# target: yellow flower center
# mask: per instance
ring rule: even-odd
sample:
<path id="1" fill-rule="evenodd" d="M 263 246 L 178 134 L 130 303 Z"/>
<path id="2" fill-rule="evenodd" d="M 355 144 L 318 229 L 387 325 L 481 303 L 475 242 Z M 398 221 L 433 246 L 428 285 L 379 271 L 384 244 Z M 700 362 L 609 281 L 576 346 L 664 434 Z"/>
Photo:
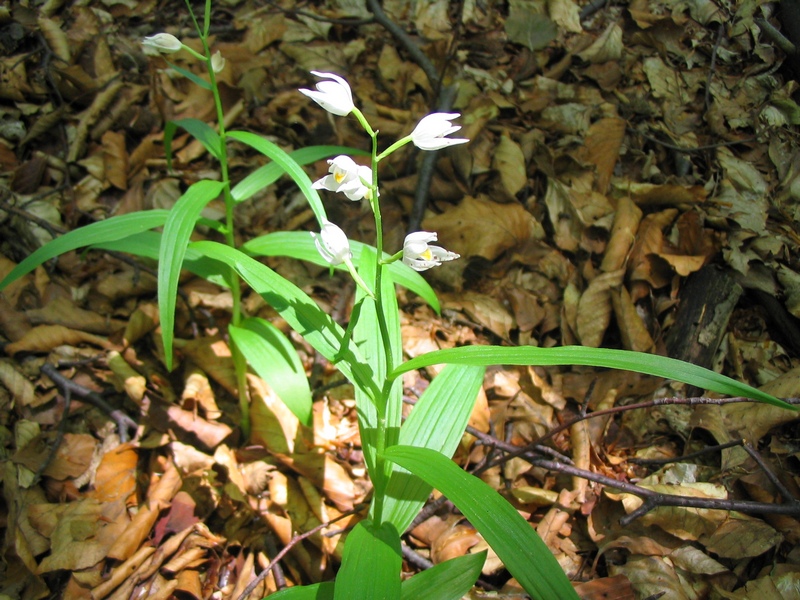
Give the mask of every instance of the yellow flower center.
<path id="1" fill-rule="evenodd" d="M 334 172 L 334 177 L 337 183 L 338 184 L 339 184 L 345 179 L 346 173 L 338 171 L 340 172 Z"/>
<path id="2" fill-rule="evenodd" d="M 432 260 L 433 256 L 431 250 L 428 248 L 426 248 L 425 251 L 420 254 L 421 258 L 422 258 L 427 261 L 428 261 Z"/>

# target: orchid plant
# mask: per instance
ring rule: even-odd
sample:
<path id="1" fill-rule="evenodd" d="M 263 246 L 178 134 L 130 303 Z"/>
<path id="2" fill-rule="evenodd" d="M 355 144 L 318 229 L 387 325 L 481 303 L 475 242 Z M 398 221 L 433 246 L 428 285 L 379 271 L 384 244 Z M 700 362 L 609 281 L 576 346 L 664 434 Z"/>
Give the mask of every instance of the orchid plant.
<path id="1" fill-rule="evenodd" d="M 225 68 L 225 59 L 209 47 L 210 0 L 206 0 L 202 25 L 192 15 L 203 50 L 196 51 L 171 34 L 159 33 L 143 40 L 145 51 L 169 56 L 183 51 L 204 65 L 204 77 L 174 64 L 169 66 L 211 94 L 217 112 L 216 128 L 192 118 L 170 122 L 164 131 L 168 157 L 178 127 L 194 136 L 220 165 L 220 179 L 193 182 L 170 210 L 151 210 L 113 217 L 56 238 L 23 261 L 0 284 L 0 289 L 57 255 L 83 246 L 119 250 L 159 259 L 158 290 L 165 367 L 172 369 L 175 301 L 180 271 L 184 268 L 230 289 L 234 303 L 228 333 L 238 383 L 241 427 L 247 436 L 249 407 L 245 375 L 249 366 L 268 381 L 303 423 L 310 424 L 312 398 L 304 370 L 290 343 L 268 320 L 245 316 L 242 304 L 242 282 L 261 295 L 306 342 L 341 371 L 354 387 L 362 446 L 373 489 L 369 512 L 347 536 L 341 567 L 335 581 L 291 588 L 273 594 L 278 599 L 329 598 L 354 600 L 375 598 L 456 599 L 467 593 L 481 572 L 485 552 L 449 560 L 403 581 L 400 538 L 435 488 L 449 498 L 484 537 L 522 587 L 534 598 L 549 600 L 578 598 L 553 555 L 520 513 L 493 488 L 465 472 L 450 459 L 460 443 L 487 365 L 585 365 L 626 369 L 681 381 L 702 388 L 792 408 L 774 397 L 706 369 L 664 357 L 616 350 L 575 347 L 559 348 L 472 346 L 442 350 L 404 360 L 395 285 L 406 286 L 439 311 L 437 296 L 419 273 L 459 258 L 458 254 L 436 245 L 437 232 L 413 231 L 394 255 L 384 251 L 378 172 L 382 160 L 409 143 L 426 152 L 469 142 L 456 136 L 458 113 L 433 113 L 421 119 L 412 132 L 379 152 L 378 135 L 355 103 L 349 83 L 339 74 L 311 71 L 319 80 L 314 89 L 298 90 L 334 116 L 355 118 L 372 142 L 368 165 L 357 164 L 352 149 L 321 145 L 287 153 L 264 137 L 250 132 L 226 130 L 223 110 L 215 75 Z M 293 178 L 316 216 L 320 232 L 273 232 L 236 247 L 233 217 L 236 206 L 285 174 Z M 301 288 L 258 261 L 257 256 L 289 255 L 348 273 L 357 285 L 354 308 L 346 330 L 325 313 Z M 328 219 L 319 190 L 340 194 L 351 201 L 367 201 L 376 225 L 374 246 L 349 239 L 343 230 Z M 431 382 L 404 423 L 402 417 L 402 374 L 441 363 L 447 365 Z M 227 149 L 231 143 L 244 143 L 270 160 L 235 185 L 230 178 Z M 219 231 L 226 243 L 190 240 L 190 234 L 198 222 Z M 221 196 L 227 210 L 222 223 L 202 218 L 200 213 L 209 202 Z M 328 174 L 313 183 L 300 165 L 328 158 Z"/>

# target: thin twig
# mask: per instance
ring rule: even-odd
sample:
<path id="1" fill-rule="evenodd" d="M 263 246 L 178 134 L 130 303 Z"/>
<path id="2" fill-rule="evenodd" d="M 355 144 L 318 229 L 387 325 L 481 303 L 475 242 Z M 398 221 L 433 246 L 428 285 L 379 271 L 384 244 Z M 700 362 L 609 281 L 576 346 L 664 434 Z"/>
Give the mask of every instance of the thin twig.
<path id="1" fill-rule="evenodd" d="M 690 148 L 675 145 L 670 143 L 648 135 L 640 131 L 630 128 L 629 131 L 642 137 L 654 143 L 656 143 L 664 147 L 678 152 L 689 153 L 694 153 L 717 149 L 721 147 L 725 147 L 749 143 L 757 140 L 755 137 L 743 139 L 744 140 L 722 142 Z"/>
<path id="2" fill-rule="evenodd" d="M 129 441 L 128 431 L 136 432 L 138 428 L 137 423 L 121 410 L 111 406 L 96 392 L 85 387 L 60 374 L 56 367 L 48 362 L 41 367 L 41 372 L 49 377 L 62 392 L 66 400 L 67 394 L 73 394 L 106 413 L 116 424 L 120 441 L 124 443 Z M 65 412 L 64 419 L 68 416 Z"/>
<path id="3" fill-rule="evenodd" d="M 780 480 L 773 471 L 760 454 L 752 445 L 749 441 L 744 440 L 742 445 L 746 452 L 753 458 L 782 496 L 785 502 L 798 504 L 798 501 Z"/>
<path id="4" fill-rule="evenodd" d="M 706 81 L 704 104 L 706 113 L 708 112 L 711 98 L 711 81 L 714 76 L 717 56 L 724 32 L 724 24 L 719 22 L 718 26 L 716 39 L 712 51 L 708 74 Z"/>

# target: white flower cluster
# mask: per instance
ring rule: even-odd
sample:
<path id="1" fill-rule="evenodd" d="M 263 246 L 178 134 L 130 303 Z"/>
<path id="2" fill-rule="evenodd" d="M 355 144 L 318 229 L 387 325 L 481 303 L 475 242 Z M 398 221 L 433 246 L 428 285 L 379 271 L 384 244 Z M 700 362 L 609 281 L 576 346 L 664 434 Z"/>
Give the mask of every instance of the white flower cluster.
<path id="1" fill-rule="evenodd" d="M 350 156 L 342 155 L 328 161 L 329 174 L 313 183 L 314 188 L 343 193 L 350 200 L 372 199 L 373 189 L 373 173 L 369 167 L 357 164 Z M 390 148 L 389 152 L 407 142 L 411 142 L 421 150 L 432 151 L 468 142 L 465 138 L 446 137 L 459 130 L 461 126 L 454 126 L 451 121 L 460 116 L 459 113 L 433 113 L 421 119 L 411 134 Z M 312 74 L 323 79 L 316 86 L 316 90 L 302 89 L 298 90 L 329 112 L 338 116 L 347 116 L 355 111 L 359 115 L 355 106 L 351 89 L 346 80 L 335 74 L 311 70 Z M 410 234 L 405 238 L 402 254 L 403 262 L 416 271 L 423 271 L 461 257 L 455 253 L 429 243 L 437 241 L 437 234 L 433 232 L 418 231 Z M 352 255 L 346 234 L 335 224 L 325 221 L 319 234 L 312 233 L 318 250 L 327 263 L 335 266 L 347 261 Z"/>

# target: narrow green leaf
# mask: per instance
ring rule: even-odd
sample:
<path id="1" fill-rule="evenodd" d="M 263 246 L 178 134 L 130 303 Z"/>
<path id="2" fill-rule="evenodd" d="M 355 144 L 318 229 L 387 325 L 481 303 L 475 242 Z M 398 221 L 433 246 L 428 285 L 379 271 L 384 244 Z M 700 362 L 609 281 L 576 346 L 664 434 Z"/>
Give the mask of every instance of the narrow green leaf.
<path id="1" fill-rule="evenodd" d="M 576 365 L 611 368 L 647 374 L 678 381 L 704 389 L 733 396 L 747 397 L 795 411 L 800 409 L 750 386 L 696 365 L 667 357 L 630 351 L 572 346 L 548 348 L 530 347 L 466 346 L 436 351 L 417 357 L 404 363 L 394 370 L 389 378 L 395 378 L 406 372 L 438 364 L 450 363 L 481 366 L 498 365 L 533 365 L 537 366 Z"/>
<path id="2" fill-rule="evenodd" d="M 480 575 L 487 554 L 485 550 L 475 554 L 468 554 L 440 563 L 429 569 L 423 571 L 402 582 L 401 587 L 401 600 L 459 600 L 468 594 Z"/>
<path id="3" fill-rule="evenodd" d="M 172 158 L 172 141 L 176 132 L 179 127 L 185 130 L 203 144 L 207 151 L 219 160 L 221 147 L 219 135 L 210 125 L 198 119 L 190 118 L 186 118 L 173 121 L 168 121 L 164 130 L 164 142 L 168 168 L 171 168 Z"/>
<path id="4" fill-rule="evenodd" d="M 157 231 L 145 231 L 118 240 L 91 245 L 91 249 L 107 250 L 127 253 L 158 262 L 162 234 Z M 217 261 L 209 259 L 194 250 L 188 249 L 184 258 L 183 268 L 221 287 L 230 288 L 230 270 Z"/>
<path id="5" fill-rule="evenodd" d="M 259 376 L 264 379 L 287 406 L 303 424 L 310 426 L 312 418 L 312 395 L 303 366 L 292 344 L 279 329 L 266 320 L 258 318 L 249 318 L 242 322 L 240 327 L 229 326 L 230 336 Z"/>
<path id="6" fill-rule="evenodd" d="M 287 256 L 323 266 L 328 266 L 317 250 L 314 241 L 307 232 L 298 231 L 270 233 L 250 240 L 241 246 L 241 250 L 253 256 Z M 385 266 L 390 273 L 394 282 L 412 291 L 426 301 L 436 312 L 440 313 L 440 304 L 433 289 L 421 275 L 400 261 L 396 261 Z M 374 248 L 361 242 L 351 240 L 350 244 L 354 263 L 360 265 L 362 252 L 367 248 Z M 337 269 L 346 270 L 345 265 L 339 265 Z M 388 259 L 391 255 L 384 253 L 384 259 Z"/>
<path id="7" fill-rule="evenodd" d="M 169 211 L 165 210 L 151 210 L 117 216 L 79 228 L 49 242 L 35 251 L 12 270 L 0 283 L 0 290 L 21 277 L 32 271 L 37 267 L 47 261 L 64 253 L 83 247 L 116 240 L 163 225 L 167 219 Z"/>
<path id="8" fill-rule="evenodd" d="M 340 352 L 344 339 L 344 330 L 305 293 L 292 283 L 239 250 L 214 242 L 202 241 L 193 243 L 189 246 L 208 257 L 219 261 L 231 267 L 286 320 L 288 324 L 305 338 L 307 342 L 330 361 L 336 363 L 337 368 L 354 384 L 370 391 L 373 398 L 377 398 L 379 391 L 372 372 L 360 352 L 352 341 Z"/>
<path id="9" fill-rule="evenodd" d="M 211 86 L 209 82 L 201 78 L 195 74 L 188 70 L 178 66 L 172 63 L 168 62 L 168 64 L 171 68 L 191 81 L 203 89 L 211 91 Z"/>
<path id="10" fill-rule="evenodd" d="M 401 600 L 401 585 L 400 574 L 402 566 L 402 558 L 400 540 L 397 532 L 388 522 L 378 526 L 367 519 L 358 523 L 346 538 L 341 567 L 337 575 L 334 592 L 334 600 Z"/>
<path id="11" fill-rule="evenodd" d="M 270 162 L 258 168 L 247 176 L 232 189 L 232 196 L 237 203 L 247 200 L 260 190 L 273 183 L 286 173 L 280 165 L 274 162 Z M 329 157 L 343 154 L 350 155 L 368 155 L 368 153 L 357 149 L 343 146 L 321 145 L 302 148 L 289 153 L 288 156 L 301 166 Z"/>
<path id="12" fill-rule="evenodd" d="M 528 522 L 495 490 L 479 479 L 465 472 L 446 456 L 430 449 L 405 446 L 394 446 L 386 450 L 385 456 L 420 477 L 441 492 L 456 505 L 483 536 L 502 561 L 508 570 L 535 600 L 556 600 L 579 599 L 552 553 Z"/>
<path id="13" fill-rule="evenodd" d="M 159 253 L 158 288 L 158 303 L 167 370 L 172 369 L 172 349 L 178 281 L 192 231 L 201 211 L 208 203 L 219 195 L 224 185 L 221 181 L 201 180 L 190 186 L 169 212 L 169 216 L 165 225 Z"/>
<path id="14" fill-rule="evenodd" d="M 423 447 L 439 452 L 449 457 L 455 452 L 466 428 L 477 394 L 483 382 L 484 368 L 460 365 L 447 365 L 433 380 L 414 407 L 409 417 L 400 430 L 399 443 L 406 446 Z M 404 532 L 426 501 L 431 491 L 431 486 L 401 467 L 396 466 L 387 488 L 382 517 L 393 524 L 399 532 Z"/>
<path id="15" fill-rule="evenodd" d="M 298 163 L 287 153 L 275 144 L 263 137 L 249 132 L 232 131 L 228 133 L 228 138 L 237 140 L 250 146 L 265 155 L 282 168 L 296 183 L 306 198 L 320 225 L 327 221 L 327 216 L 320 197 L 311 180 Z"/>
<path id="16" fill-rule="evenodd" d="M 334 582 L 324 582 L 317 584 L 287 588 L 270 595 L 263 600 L 333 600 L 334 596 Z"/>

